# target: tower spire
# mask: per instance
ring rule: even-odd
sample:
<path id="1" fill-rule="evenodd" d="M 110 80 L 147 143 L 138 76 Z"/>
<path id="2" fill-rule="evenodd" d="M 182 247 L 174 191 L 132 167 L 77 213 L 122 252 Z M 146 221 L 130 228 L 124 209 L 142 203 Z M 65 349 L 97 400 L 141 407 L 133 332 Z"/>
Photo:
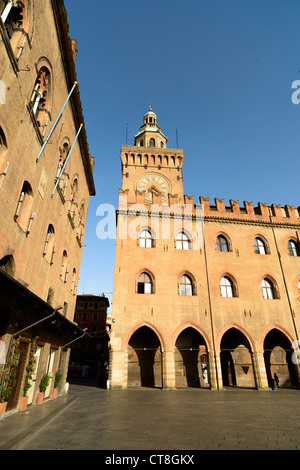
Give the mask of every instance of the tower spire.
<path id="1" fill-rule="evenodd" d="M 146 147 L 152 147 L 167 148 L 167 137 L 161 132 L 161 128 L 157 123 L 157 115 L 153 111 L 151 106 L 151 102 L 150 100 L 149 110 L 144 116 L 144 124 L 140 127 L 140 131 L 135 137 L 135 146 Z"/>

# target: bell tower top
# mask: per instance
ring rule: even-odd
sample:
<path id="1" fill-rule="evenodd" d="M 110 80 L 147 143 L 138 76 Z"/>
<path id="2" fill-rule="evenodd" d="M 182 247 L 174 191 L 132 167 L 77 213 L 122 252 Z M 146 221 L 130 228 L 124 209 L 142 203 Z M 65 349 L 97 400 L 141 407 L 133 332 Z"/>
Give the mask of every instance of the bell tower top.
<path id="1" fill-rule="evenodd" d="M 152 110 L 150 105 L 149 110 L 144 116 L 144 122 L 140 129 L 139 133 L 135 137 L 135 146 L 140 147 L 148 147 L 163 148 L 167 148 L 167 143 L 168 139 L 161 131 L 160 127 L 157 123 L 157 118 L 156 114 Z"/>

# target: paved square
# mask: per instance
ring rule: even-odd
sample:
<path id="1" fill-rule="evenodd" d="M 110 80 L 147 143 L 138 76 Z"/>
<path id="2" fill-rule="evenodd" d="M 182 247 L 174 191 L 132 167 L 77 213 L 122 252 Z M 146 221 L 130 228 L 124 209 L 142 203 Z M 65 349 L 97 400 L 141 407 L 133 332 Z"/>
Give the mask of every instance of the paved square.
<path id="1" fill-rule="evenodd" d="M 249 390 L 236 390 L 215 391 L 190 389 L 170 391 L 149 389 L 116 391 L 72 385 L 70 393 L 77 395 L 77 399 L 62 413 L 49 424 L 21 449 L 40 450 L 163 450 L 300 450 L 300 409 L 299 404 L 300 394 L 299 390 L 281 390 L 264 392 Z"/>

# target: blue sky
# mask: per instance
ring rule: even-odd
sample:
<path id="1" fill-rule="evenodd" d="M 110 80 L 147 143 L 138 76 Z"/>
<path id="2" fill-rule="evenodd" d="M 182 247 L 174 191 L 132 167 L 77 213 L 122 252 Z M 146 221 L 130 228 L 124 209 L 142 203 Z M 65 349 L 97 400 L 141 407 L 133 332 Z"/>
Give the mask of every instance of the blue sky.
<path id="1" fill-rule="evenodd" d="M 186 195 L 194 195 L 196 202 L 199 197 L 221 198 L 258 203 L 299 205 L 300 105 L 292 104 L 292 83 L 300 78 L 300 0 L 188 0 L 184 2 L 176 0 L 86 2 L 86 7 L 78 0 L 65 0 L 70 28 L 70 36 L 78 41 L 78 52 L 76 66 L 90 151 L 96 162 L 94 174 L 97 194 L 90 202 L 78 293 L 105 294 L 112 301 L 115 240 L 99 240 L 96 235 L 96 225 L 102 219 L 96 216 L 97 207 L 104 203 L 117 207 L 118 191 L 121 185 L 120 147 L 126 143 L 126 129 L 128 125 L 128 144 L 133 145 L 136 134 L 151 103 L 163 132 L 169 138 L 168 147 L 175 149 L 177 128 L 179 148 L 185 149 L 184 186 Z"/>

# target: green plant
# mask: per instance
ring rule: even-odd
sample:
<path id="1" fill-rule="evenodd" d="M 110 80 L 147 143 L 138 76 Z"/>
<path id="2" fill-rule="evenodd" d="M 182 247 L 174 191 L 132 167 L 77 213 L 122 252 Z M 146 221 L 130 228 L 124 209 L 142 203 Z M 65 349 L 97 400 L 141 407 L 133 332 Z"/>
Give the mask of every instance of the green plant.
<path id="1" fill-rule="evenodd" d="M 62 377 L 62 374 L 58 372 L 56 372 L 54 386 L 54 388 L 57 388 Z"/>
<path id="2" fill-rule="evenodd" d="M 17 368 L 19 360 L 20 353 L 19 352 L 19 340 L 15 339 L 12 344 L 12 345 L 8 360 L 2 373 L 0 385 L 0 403 L 7 402 L 12 392 L 13 386 L 14 386 L 17 372 Z"/>
<path id="3" fill-rule="evenodd" d="M 26 397 L 29 390 L 32 384 L 31 383 L 32 375 L 35 369 L 36 361 L 37 360 L 35 355 L 38 347 L 36 338 L 34 338 L 32 342 L 29 357 L 28 364 L 26 368 L 26 374 L 24 386 L 23 391 L 23 396 Z"/>
<path id="4" fill-rule="evenodd" d="M 45 374 L 42 378 L 40 382 L 39 387 L 40 392 L 45 392 L 49 384 L 50 380 L 50 376 L 47 374 Z"/>

